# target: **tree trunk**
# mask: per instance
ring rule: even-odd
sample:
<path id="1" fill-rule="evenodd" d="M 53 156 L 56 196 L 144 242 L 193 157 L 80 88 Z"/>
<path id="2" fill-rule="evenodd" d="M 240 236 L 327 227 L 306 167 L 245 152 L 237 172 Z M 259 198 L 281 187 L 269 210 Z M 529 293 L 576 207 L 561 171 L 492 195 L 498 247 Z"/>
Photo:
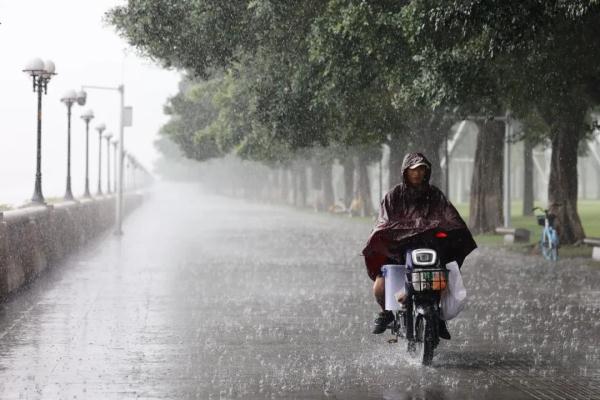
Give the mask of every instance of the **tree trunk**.
<path id="1" fill-rule="evenodd" d="M 503 213 L 503 201 L 502 197 L 503 179 L 503 157 L 504 135 L 504 123 L 499 121 L 491 121 L 484 124 L 478 124 L 479 128 L 477 139 L 471 188 L 469 228 L 476 234 L 494 231 L 496 227 L 501 225 Z"/>
<path id="2" fill-rule="evenodd" d="M 335 203 L 334 194 L 333 183 L 332 166 L 333 168 L 332 162 L 328 161 L 323 167 L 322 182 L 323 204 L 324 203 L 325 210 L 330 210 Z"/>
<path id="3" fill-rule="evenodd" d="M 313 201 L 313 206 L 316 211 L 324 211 L 326 208 L 324 204 L 322 187 L 323 185 L 323 166 L 319 160 L 312 160 L 311 166 L 310 183 L 311 191 L 313 191 L 315 195 Z"/>
<path id="4" fill-rule="evenodd" d="M 392 135 L 391 139 L 389 143 L 390 148 L 389 169 L 389 186 L 390 190 L 397 185 L 403 182 L 402 171 L 402 164 L 403 160 L 406 150 L 406 144 L 404 139 L 398 135 Z"/>
<path id="5" fill-rule="evenodd" d="M 361 205 L 360 210 L 360 217 L 368 216 L 372 215 L 374 211 L 373 208 L 371 194 L 369 176 L 368 178 L 367 161 L 365 155 L 359 155 L 357 158 L 358 179 L 357 188 L 357 196 Z"/>
<path id="6" fill-rule="evenodd" d="M 312 162 L 311 169 L 311 188 L 315 190 L 320 190 L 322 187 L 322 181 L 323 167 L 321 163 L 317 160 L 316 160 Z"/>
<path id="7" fill-rule="evenodd" d="M 294 164 L 291 169 L 291 177 L 292 199 L 292 205 L 297 207 L 298 203 L 298 197 L 299 199 L 298 190 L 298 175 L 296 166 Z"/>
<path id="8" fill-rule="evenodd" d="M 549 208 L 552 214 L 556 215 L 556 226 L 561 244 L 572 244 L 583 239 L 585 235 L 577 209 L 578 183 L 577 156 L 579 141 L 582 135 L 579 127 L 583 117 L 579 121 L 568 123 L 562 121 L 553 134 L 552 145 L 551 167 L 548 190 Z"/>
<path id="9" fill-rule="evenodd" d="M 529 216 L 533 215 L 534 199 L 534 181 L 533 146 L 530 140 L 524 139 L 524 163 L 523 196 L 523 216 Z"/>
<path id="10" fill-rule="evenodd" d="M 307 204 L 307 195 L 308 191 L 307 182 L 307 172 L 304 163 L 299 163 L 298 168 L 298 187 L 299 185 L 298 192 L 299 197 L 298 200 L 298 207 L 305 208 Z"/>
<path id="11" fill-rule="evenodd" d="M 269 175 L 273 185 L 269 188 L 268 195 L 268 201 L 273 203 L 276 202 L 278 194 L 281 190 L 281 183 L 279 171 L 278 169 L 269 168 Z"/>
<path id="12" fill-rule="evenodd" d="M 280 199 L 282 203 L 287 204 L 289 200 L 289 181 L 288 172 L 287 168 L 281 168 L 280 171 L 281 178 L 280 179 L 281 182 L 280 187 Z"/>
<path id="13" fill-rule="evenodd" d="M 352 156 L 349 155 L 344 158 L 343 162 L 344 176 L 344 205 L 348 210 L 352 202 L 354 191 L 354 161 Z"/>

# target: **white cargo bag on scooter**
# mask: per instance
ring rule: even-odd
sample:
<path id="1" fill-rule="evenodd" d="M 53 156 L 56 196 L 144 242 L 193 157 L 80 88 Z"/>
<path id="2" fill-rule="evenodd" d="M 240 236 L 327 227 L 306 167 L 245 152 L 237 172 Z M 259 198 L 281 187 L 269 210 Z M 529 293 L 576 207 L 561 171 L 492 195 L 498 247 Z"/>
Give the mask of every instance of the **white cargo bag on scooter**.
<path id="1" fill-rule="evenodd" d="M 385 282 L 385 309 L 391 311 L 396 311 L 402 309 L 402 304 L 398 302 L 397 297 L 405 294 L 406 268 L 405 265 L 385 264 L 381 269 Z"/>
<path id="2" fill-rule="evenodd" d="M 465 305 L 467 294 L 457 262 L 451 262 L 445 266 L 449 270 L 448 277 L 448 284 L 446 289 L 441 294 L 440 304 L 441 308 L 441 320 L 449 320 L 455 318 L 463 309 Z"/>

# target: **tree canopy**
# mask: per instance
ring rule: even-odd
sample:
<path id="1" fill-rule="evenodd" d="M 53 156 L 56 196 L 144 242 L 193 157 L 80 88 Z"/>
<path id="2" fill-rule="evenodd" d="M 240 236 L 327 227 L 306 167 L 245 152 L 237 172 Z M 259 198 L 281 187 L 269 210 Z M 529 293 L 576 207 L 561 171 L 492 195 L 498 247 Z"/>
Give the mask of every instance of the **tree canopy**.
<path id="1" fill-rule="evenodd" d="M 113 8 L 106 17 L 135 48 L 163 65 L 188 71 L 189 81 L 167 106 L 173 117 L 162 131 L 180 145 L 186 156 L 201 160 L 234 152 L 246 158 L 269 162 L 285 162 L 299 151 L 313 146 L 382 145 L 426 148 L 435 158 L 452 122 L 470 115 L 500 115 L 508 110 L 524 121 L 542 121 L 547 130 L 531 129 L 525 132 L 531 141 L 549 140 L 553 148 L 550 200 L 558 217 L 561 239 L 567 242 L 581 239 L 583 232 L 576 213 L 577 179 L 577 146 L 586 135 L 587 112 L 600 101 L 600 66 L 595 57 L 600 51 L 600 2 L 596 0 L 525 0 L 520 2 L 427 0 L 310 0 L 304 1 L 240 0 L 224 1 L 208 0 L 172 1 L 156 0 L 129 0 L 126 5 Z"/>

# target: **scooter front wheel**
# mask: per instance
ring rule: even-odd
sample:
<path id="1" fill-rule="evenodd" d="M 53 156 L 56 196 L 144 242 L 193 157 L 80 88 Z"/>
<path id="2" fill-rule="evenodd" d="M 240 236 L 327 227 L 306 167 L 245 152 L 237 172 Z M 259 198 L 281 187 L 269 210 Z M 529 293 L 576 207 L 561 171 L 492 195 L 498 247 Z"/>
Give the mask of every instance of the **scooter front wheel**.
<path id="1" fill-rule="evenodd" d="M 435 328 L 432 322 L 431 316 L 417 315 L 415 321 L 415 339 L 413 343 L 414 349 L 413 353 L 415 353 L 422 362 L 423 365 L 430 365 L 432 362 L 435 344 Z"/>
<path id="2" fill-rule="evenodd" d="M 434 324 L 435 323 L 434 318 L 428 317 L 423 318 L 424 326 L 422 330 L 422 337 L 421 356 L 422 364 L 427 366 L 431 365 L 433 358 L 434 354 L 436 330 Z"/>

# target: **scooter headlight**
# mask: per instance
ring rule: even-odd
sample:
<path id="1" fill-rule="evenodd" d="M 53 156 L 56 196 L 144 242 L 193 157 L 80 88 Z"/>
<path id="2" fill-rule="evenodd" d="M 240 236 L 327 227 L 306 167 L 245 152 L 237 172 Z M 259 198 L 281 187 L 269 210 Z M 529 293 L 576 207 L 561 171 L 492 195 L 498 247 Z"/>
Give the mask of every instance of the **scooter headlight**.
<path id="1" fill-rule="evenodd" d="M 412 264 L 416 266 L 428 266 L 435 265 L 437 261 L 437 251 L 430 249 L 418 249 L 413 251 L 411 256 L 412 258 Z"/>

